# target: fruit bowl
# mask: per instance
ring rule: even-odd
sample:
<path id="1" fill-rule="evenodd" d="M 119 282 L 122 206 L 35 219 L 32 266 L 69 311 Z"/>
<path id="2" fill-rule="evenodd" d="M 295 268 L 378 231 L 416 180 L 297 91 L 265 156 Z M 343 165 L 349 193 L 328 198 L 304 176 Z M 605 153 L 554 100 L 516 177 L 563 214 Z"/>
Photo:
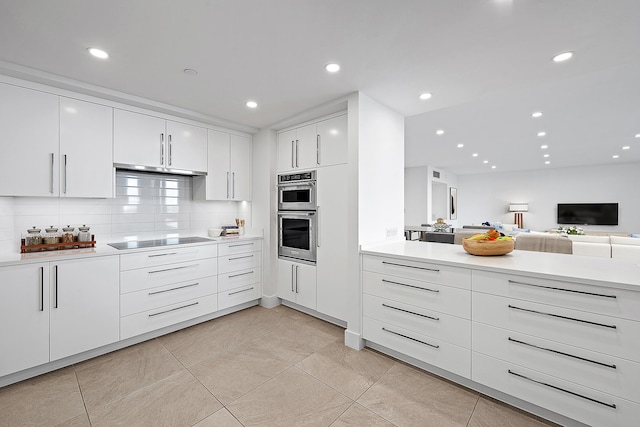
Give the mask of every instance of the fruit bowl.
<path id="1" fill-rule="evenodd" d="M 514 240 L 472 240 L 468 238 L 462 238 L 462 245 L 466 252 L 473 255 L 484 256 L 492 256 L 503 255 L 512 252 L 514 249 Z"/>

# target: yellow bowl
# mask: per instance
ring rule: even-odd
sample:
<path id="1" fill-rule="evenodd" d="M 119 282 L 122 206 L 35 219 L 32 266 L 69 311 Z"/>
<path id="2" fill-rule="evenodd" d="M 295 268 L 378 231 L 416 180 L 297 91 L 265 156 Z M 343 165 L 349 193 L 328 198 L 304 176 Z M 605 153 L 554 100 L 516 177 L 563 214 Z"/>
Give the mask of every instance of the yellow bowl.
<path id="1" fill-rule="evenodd" d="M 462 238 L 462 245 L 465 251 L 473 255 L 484 256 L 490 256 L 503 255 L 512 252 L 514 249 L 514 240 L 472 240 L 468 238 Z"/>

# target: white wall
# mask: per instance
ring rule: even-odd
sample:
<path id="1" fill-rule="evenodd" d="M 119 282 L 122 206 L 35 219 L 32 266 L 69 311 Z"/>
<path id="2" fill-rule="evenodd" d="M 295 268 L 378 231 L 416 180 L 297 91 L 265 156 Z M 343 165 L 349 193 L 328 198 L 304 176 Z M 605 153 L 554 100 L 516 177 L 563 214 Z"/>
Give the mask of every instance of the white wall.
<path id="1" fill-rule="evenodd" d="M 529 212 L 524 213 L 524 227 L 539 230 L 543 230 L 557 227 L 556 211 L 557 203 L 594 203 L 615 202 L 619 203 L 619 226 L 584 226 L 584 230 L 635 233 L 640 232 L 640 190 L 638 186 L 640 182 L 640 163 L 628 163 L 615 166 L 595 166 L 527 171 L 515 173 L 496 173 L 477 175 L 462 175 L 458 177 L 458 196 L 459 224 L 480 223 L 486 221 L 513 222 L 513 214 L 507 211 L 509 203 L 529 203 Z"/>
<path id="2" fill-rule="evenodd" d="M 429 191 L 427 187 L 428 183 L 428 170 L 426 166 L 421 167 L 413 167 L 405 169 L 404 180 L 405 209 L 404 216 L 404 221 L 405 225 L 416 226 L 429 222 L 427 212 Z"/>

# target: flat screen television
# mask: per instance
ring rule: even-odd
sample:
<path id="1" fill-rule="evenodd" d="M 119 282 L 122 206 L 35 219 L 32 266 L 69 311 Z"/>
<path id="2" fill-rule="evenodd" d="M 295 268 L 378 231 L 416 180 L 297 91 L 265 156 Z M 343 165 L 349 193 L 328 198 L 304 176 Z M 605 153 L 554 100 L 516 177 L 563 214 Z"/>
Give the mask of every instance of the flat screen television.
<path id="1" fill-rule="evenodd" d="M 618 203 L 558 203 L 557 208 L 557 221 L 559 225 L 569 224 L 580 225 L 618 225 Z"/>

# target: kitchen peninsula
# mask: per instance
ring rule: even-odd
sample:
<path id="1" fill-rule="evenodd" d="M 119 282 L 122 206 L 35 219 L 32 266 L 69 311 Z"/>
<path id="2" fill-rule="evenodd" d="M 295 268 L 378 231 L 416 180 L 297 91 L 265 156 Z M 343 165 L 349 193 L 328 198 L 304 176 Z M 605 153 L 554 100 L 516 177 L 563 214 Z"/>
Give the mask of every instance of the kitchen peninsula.
<path id="1" fill-rule="evenodd" d="M 595 425 L 624 426 L 633 425 L 640 415 L 640 392 L 636 385 L 640 379 L 640 276 L 640 264 L 610 259 L 525 251 L 515 251 L 504 256 L 482 257 L 467 254 L 461 246 L 411 241 L 394 241 L 362 248 L 363 337 L 367 346 L 385 352 L 471 388 L 565 425 Z"/>

